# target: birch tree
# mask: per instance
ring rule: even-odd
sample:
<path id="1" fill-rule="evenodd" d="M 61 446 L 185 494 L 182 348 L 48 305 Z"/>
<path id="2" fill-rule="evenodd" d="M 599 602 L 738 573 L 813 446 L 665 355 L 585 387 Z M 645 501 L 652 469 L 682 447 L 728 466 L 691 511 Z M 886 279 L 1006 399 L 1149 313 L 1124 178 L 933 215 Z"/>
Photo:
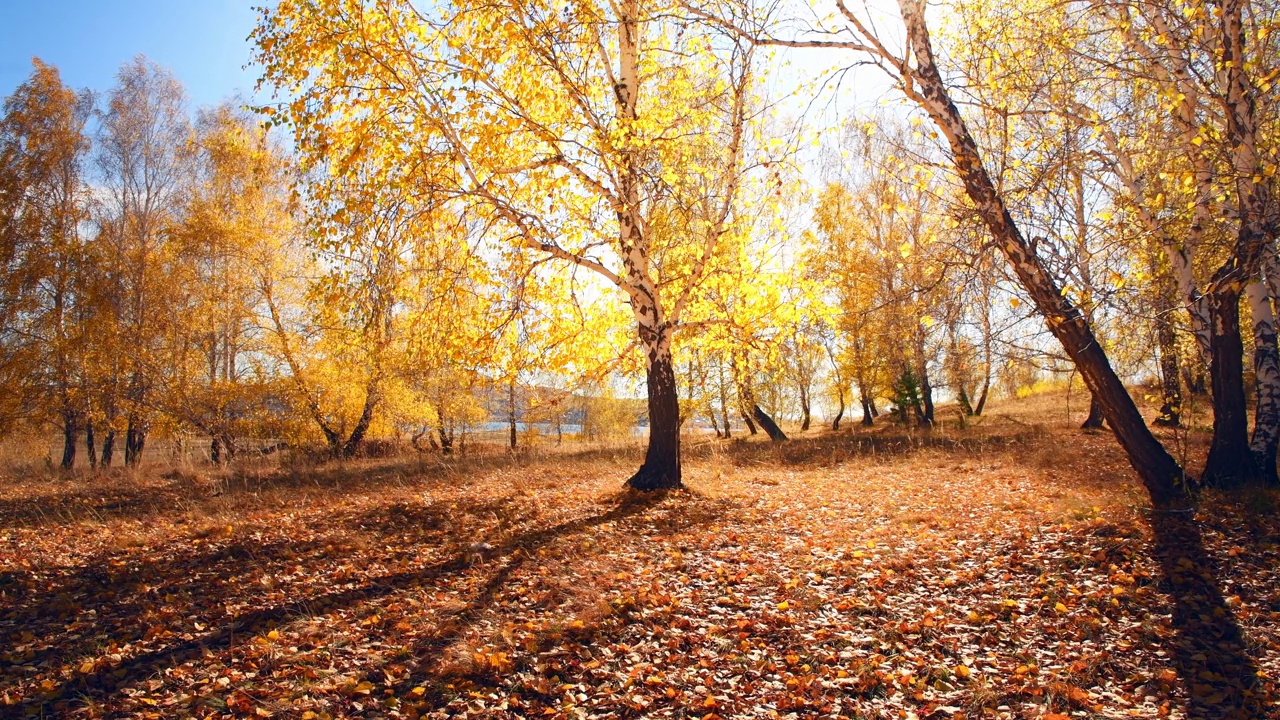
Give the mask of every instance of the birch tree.
<path id="1" fill-rule="evenodd" d="M 77 434 L 88 417 L 84 361 L 88 339 L 84 224 L 89 206 L 84 167 L 89 147 L 86 125 L 92 109 L 92 96 L 66 88 L 56 69 L 35 59 L 32 75 L 5 101 L 0 126 L 0 265 L 6 278 L 0 286 L 0 369 L 7 408 L 0 408 L 0 422 L 33 412 L 39 417 L 51 413 L 61 425 L 64 439 L 60 466 L 68 470 L 75 464 Z"/>
<path id="2" fill-rule="evenodd" d="M 483 208 L 493 218 L 495 238 L 593 273 L 624 296 L 633 314 L 636 336 L 644 356 L 651 433 L 644 462 L 629 483 L 640 490 L 681 485 L 678 395 L 672 359 L 672 342 L 732 223 L 744 166 L 744 138 L 751 109 L 751 47 L 732 34 L 711 32 L 674 6 L 630 0 L 620 3 L 450 3 L 425 9 L 409 2 L 284 2 L 263 13 L 253 37 L 266 82 L 297 94 L 266 113 L 292 126 L 304 161 L 320 152 L 353 158 L 368 154 L 381 166 L 408 169 L 404 183 L 441 188 Z M 662 205 L 690 207 L 705 203 L 694 223 L 668 235 L 655 230 L 655 214 Z"/>

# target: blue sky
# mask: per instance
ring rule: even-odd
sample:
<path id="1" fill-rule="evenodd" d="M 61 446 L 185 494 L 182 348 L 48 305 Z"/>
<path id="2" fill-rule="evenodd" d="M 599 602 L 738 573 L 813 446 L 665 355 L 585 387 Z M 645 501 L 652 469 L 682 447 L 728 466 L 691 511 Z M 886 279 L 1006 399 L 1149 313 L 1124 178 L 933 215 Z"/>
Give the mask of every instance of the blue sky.
<path id="1" fill-rule="evenodd" d="M 64 82 L 73 87 L 105 91 L 114 83 L 115 73 L 123 63 L 140 53 L 170 69 L 184 85 L 194 105 L 214 104 L 239 92 L 249 97 L 257 76 L 255 69 L 242 69 L 249 59 L 250 45 L 246 39 L 255 24 L 254 5 L 264 4 L 266 0 L 0 0 L 0 97 L 7 97 L 30 73 L 33 55 L 60 68 Z"/>

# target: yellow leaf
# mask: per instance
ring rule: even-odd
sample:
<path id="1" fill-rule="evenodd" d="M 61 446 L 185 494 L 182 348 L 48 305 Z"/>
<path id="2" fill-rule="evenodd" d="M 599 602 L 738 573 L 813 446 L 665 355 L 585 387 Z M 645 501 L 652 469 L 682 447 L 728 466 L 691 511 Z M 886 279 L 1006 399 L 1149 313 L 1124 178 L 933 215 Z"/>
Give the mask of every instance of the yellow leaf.
<path id="1" fill-rule="evenodd" d="M 1057 602 L 1055 606 L 1055 610 L 1059 613 L 1064 613 L 1068 612 L 1068 607 L 1061 602 Z"/>
<path id="2" fill-rule="evenodd" d="M 971 673 L 968 666 L 961 664 L 953 667 L 953 672 L 956 677 L 963 679 L 969 678 Z"/>
<path id="3" fill-rule="evenodd" d="M 777 609 L 780 611 L 784 611 L 788 610 L 790 606 L 788 601 L 784 601 L 777 604 Z"/>

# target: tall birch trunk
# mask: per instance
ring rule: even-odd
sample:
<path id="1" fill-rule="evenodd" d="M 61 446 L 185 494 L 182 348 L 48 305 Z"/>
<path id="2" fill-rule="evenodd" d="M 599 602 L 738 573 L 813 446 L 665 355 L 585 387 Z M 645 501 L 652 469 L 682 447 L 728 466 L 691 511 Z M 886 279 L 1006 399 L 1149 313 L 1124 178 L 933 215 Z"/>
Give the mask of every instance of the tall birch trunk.
<path id="1" fill-rule="evenodd" d="M 1254 346 L 1254 363 L 1256 382 L 1255 422 L 1250 444 L 1254 463 L 1263 480 L 1272 484 L 1277 483 L 1277 447 L 1280 442 L 1280 351 L 1277 347 L 1277 336 L 1271 297 L 1266 285 L 1259 281 L 1253 281 L 1245 289 L 1252 317 Z"/>
<path id="2" fill-rule="evenodd" d="M 1233 254 L 1213 278 L 1212 309 L 1213 353 L 1210 372 L 1213 389 L 1215 417 L 1214 436 L 1205 473 L 1207 479 L 1225 487 L 1275 475 L 1274 458 L 1269 468 L 1259 468 L 1246 440 L 1247 424 L 1242 378 L 1243 354 L 1238 315 L 1239 295 L 1250 278 L 1257 277 L 1270 250 L 1268 220 L 1271 205 L 1270 186 L 1262 177 L 1255 114 L 1255 90 L 1246 74 L 1245 31 L 1242 0 L 1223 0 L 1217 13 L 1220 22 L 1218 78 L 1226 92 L 1223 101 L 1227 128 L 1226 137 L 1231 148 L 1239 222 Z M 1268 426 L 1258 438 L 1262 448 L 1275 442 L 1265 439 L 1276 431 Z M 1258 412 L 1270 414 L 1270 399 L 1264 400 L 1260 391 Z"/>

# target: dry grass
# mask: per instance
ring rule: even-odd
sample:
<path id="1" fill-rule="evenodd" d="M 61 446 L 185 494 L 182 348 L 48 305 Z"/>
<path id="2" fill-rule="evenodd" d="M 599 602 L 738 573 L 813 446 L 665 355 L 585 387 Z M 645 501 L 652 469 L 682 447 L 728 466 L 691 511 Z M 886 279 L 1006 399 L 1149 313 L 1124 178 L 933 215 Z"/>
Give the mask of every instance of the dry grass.
<path id="1" fill-rule="evenodd" d="M 291 470 L 13 478 L 0 485 L 0 639 L 0 715 L 372 717 L 473 716 L 752 717 L 778 715 L 1037 717 L 1051 712 L 1123 717 L 1267 715 L 1280 662 L 1275 494 L 1210 499 L 1195 527 L 1150 516 L 1140 490 L 1109 434 L 1076 431 L 1049 399 L 1040 411 L 997 405 L 982 422 L 921 433 L 886 427 L 849 433 L 811 432 L 787 444 L 699 439 L 688 447 L 687 492 L 646 497 L 621 491 L 639 456 L 636 447 L 548 450 L 443 461 L 438 458 L 368 460 Z M 1267 675 L 1246 693 L 1241 678 L 1256 669 Z"/>

